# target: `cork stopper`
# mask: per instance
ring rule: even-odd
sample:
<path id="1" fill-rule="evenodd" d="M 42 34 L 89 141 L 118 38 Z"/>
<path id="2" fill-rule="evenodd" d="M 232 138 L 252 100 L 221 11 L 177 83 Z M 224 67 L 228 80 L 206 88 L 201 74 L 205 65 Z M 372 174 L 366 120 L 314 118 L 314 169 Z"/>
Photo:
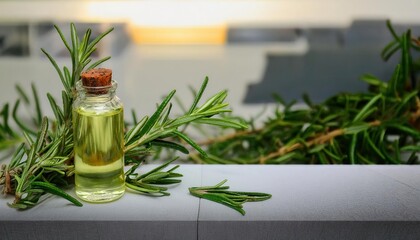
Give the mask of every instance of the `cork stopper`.
<path id="1" fill-rule="evenodd" d="M 90 87 L 102 87 L 109 86 L 111 85 L 112 75 L 112 71 L 111 69 L 103 68 L 98 68 L 96 69 L 91 69 L 82 73 L 81 76 L 83 86 Z"/>
<path id="2" fill-rule="evenodd" d="M 109 87 L 112 85 L 112 71 L 111 69 L 103 68 L 98 68 L 96 69 L 91 69 L 82 73 L 81 78 L 83 86 L 87 89 L 88 93 L 99 94 L 103 94 L 107 92 Z"/>

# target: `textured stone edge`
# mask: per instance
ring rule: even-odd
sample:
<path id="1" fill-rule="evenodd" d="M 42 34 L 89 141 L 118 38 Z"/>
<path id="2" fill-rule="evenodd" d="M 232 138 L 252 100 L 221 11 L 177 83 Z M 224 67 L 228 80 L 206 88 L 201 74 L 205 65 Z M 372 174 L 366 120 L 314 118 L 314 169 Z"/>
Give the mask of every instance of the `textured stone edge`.
<path id="1" fill-rule="evenodd" d="M 266 240 L 273 239 L 297 239 L 301 240 L 312 239 L 345 239 L 354 240 L 365 239 L 379 239 L 383 240 L 390 239 L 417 239 L 420 235 L 420 221 L 200 221 L 198 227 L 198 240 L 216 239 L 233 240 L 239 239 L 243 240 L 252 239 Z"/>
<path id="2" fill-rule="evenodd" d="M 92 240 L 99 239 L 103 240 L 120 239 L 128 240 L 135 239 L 169 239 L 180 240 L 197 239 L 197 221 L 99 221 L 33 221 L 14 221 L 0 222 L 0 239 L 5 240 L 17 240 L 30 239 L 34 240 L 57 239 L 65 240 L 82 239 L 87 239 Z"/>

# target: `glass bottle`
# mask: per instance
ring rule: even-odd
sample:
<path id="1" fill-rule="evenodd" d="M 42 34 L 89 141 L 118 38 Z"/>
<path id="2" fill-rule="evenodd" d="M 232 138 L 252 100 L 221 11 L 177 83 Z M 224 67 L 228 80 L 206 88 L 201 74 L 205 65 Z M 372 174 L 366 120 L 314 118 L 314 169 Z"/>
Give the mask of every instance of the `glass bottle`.
<path id="1" fill-rule="evenodd" d="M 123 107 L 121 101 L 115 94 L 117 86 L 116 81 L 111 81 L 111 85 L 93 87 L 87 86 L 86 87 L 81 80 L 76 83 L 77 97 L 73 104 L 73 114 L 75 174 L 75 182 L 76 194 L 84 201 L 97 203 L 102 202 L 109 202 L 117 199 L 123 196 L 125 191 L 124 168 L 124 130 Z"/>

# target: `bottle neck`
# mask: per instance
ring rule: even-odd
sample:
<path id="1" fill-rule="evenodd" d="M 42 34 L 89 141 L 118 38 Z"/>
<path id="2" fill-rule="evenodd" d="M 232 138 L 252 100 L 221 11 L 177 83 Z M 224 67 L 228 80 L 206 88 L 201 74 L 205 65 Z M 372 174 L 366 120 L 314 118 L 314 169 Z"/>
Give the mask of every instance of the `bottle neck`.
<path id="1" fill-rule="evenodd" d="M 115 97 L 116 93 L 117 86 L 117 82 L 113 81 L 112 80 L 111 85 L 105 86 L 96 87 L 84 86 L 81 80 L 76 83 L 77 97 L 80 99 L 96 101 L 108 101 Z"/>

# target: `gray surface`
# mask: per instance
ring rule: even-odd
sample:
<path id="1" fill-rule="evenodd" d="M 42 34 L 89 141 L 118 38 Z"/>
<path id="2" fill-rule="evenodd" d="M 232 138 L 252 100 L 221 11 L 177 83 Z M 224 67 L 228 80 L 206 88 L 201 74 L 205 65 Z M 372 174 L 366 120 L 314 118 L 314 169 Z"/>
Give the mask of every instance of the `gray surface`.
<path id="1" fill-rule="evenodd" d="M 57 220 L 72 221 L 109 221 L 113 220 L 118 221 L 188 221 L 195 222 L 199 205 L 196 200 L 188 195 L 188 186 L 199 184 L 196 180 L 200 178 L 199 166 L 187 165 L 183 165 L 180 172 L 184 175 L 182 183 L 170 189 L 171 197 L 162 197 L 152 198 L 154 197 L 141 196 L 128 192 L 120 200 L 105 204 L 96 204 L 84 203 L 83 207 L 75 207 L 66 200 L 54 197 L 49 198 L 43 203 L 30 210 L 19 212 L 7 206 L 3 200 L 0 206 L 0 220 L 9 220 L 30 221 L 34 219 L 45 221 Z M 152 168 L 152 165 L 145 165 L 140 172 L 143 172 Z M 73 191 L 69 193 L 75 195 Z M 13 199 L 8 199 L 9 202 Z"/>
<path id="2" fill-rule="evenodd" d="M 3 200 L 0 204 L 0 239 L 166 239 L 417 239 L 420 234 L 420 166 L 323 166 L 285 165 L 281 166 L 233 165 L 182 165 L 179 171 L 184 175 L 183 183 L 171 189 L 171 197 L 151 198 L 128 193 L 119 201 L 108 204 L 86 204 L 81 208 L 71 206 L 64 200 L 52 197 L 33 209 L 21 212 L 8 208 Z M 200 200 L 188 195 L 188 186 L 213 185 L 224 179 L 228 179 L 227 185 L 233 190 L 244 191 L 258 191 L 271 193 L 273 197 L 268 201 L 244 204 L 245 216 L 223 206 L 206 200 Z"/>
<path id="3" fill-rule="evenodd" d="M 183 165 L 180 172 L 184 175 L 182 183 L 170 189 L 171 197 L 160 197 L 156 198 L 127 193 L 120 200 L 106 204 L 94 204 L 84 203 L 83 207 L 79 208 L 69 204 L 66 200 L 55 197 L 50 197 L 42 204 L 32 209 L 25 211 L 17 211 L 7 206 L 5 201 L 0 201 L 0 239 L 116 239 L 196 239 L 197 233 L 197 214 L 200 201 L 188 195 L 188 186 L 200 183 L 196 180 L 201 178 L 200 166 Z M 145 165 L 140 172 L 150 169 L 155 166 Z M 27 238 L 32 233 L 37 233 L 35 238 Z M 13 201 L 9 197 L 8 202 Z"/>
<path id="4" fill-rule="evenodd" d="M 414 189 L 415 190 L 420 191 L 420 175 L 418 170 L 416 167 L 408 166 L 399 166 L 399 171 L 397 171 L 393 168 L 389 166 L 368 166 L 367 168 L 380 174 L 382 174 L 391 178 L 398 182 Z"/>
<path id="5" fill-rule="evenodd" d="M 241 191 L 259 191 L 268 192 L 273 195 L 272 200 L 259 203 L 249 203 L 244 206 L 247 213 L 245 218 L 233 211 L 223 211 L 224 207 L 208 201 L 202 201 L 200 205 L 200 220 L 211 221 L 217 221 L 221 219 L 228 221 L 254 221 L 258 220 L 267 221 L 396 221 L 420 221 L 420 192 L 413 189 L 393 179 L 377 173 L 363 166 L 301 166 L 297 165 L 275 166 L 253 166 L 251 171 L 241 171 L 239 167 L 234 165 L 225 166 L 221 165 L 214 165 L 203 168 L 203 185 L 212 185 L 225 178 L 230 179 L 227 184 L 233 189 Z M 420 176 L 420 167 L 414 166 L 411 174 Z M 396 170 L 395 166 L 390 169 Z"/>
<path id="6" fill-rule="evenodd" d="M 420 166 L 263 166 L 254 166 L 246 171 L 244 166 L 204 166 L 203 171 L 203 185 L 212 185 L 225 178 L 230 178 L 228 184 L 233 190 L 263 191 L 273 194 L 272 200 L 259 203 L 247 203 L 244 208 L 247 213 L 244 217 L 233 211 L 225 211 L 223 207 L 212 202 L 201 200 L 200 207 L 199 226 L 198 231 L 200 239 L 417 239 L 420 235 L 420 193 L 419 188 Z M 406 176 L 397 180 L 388 175 Z"/>

